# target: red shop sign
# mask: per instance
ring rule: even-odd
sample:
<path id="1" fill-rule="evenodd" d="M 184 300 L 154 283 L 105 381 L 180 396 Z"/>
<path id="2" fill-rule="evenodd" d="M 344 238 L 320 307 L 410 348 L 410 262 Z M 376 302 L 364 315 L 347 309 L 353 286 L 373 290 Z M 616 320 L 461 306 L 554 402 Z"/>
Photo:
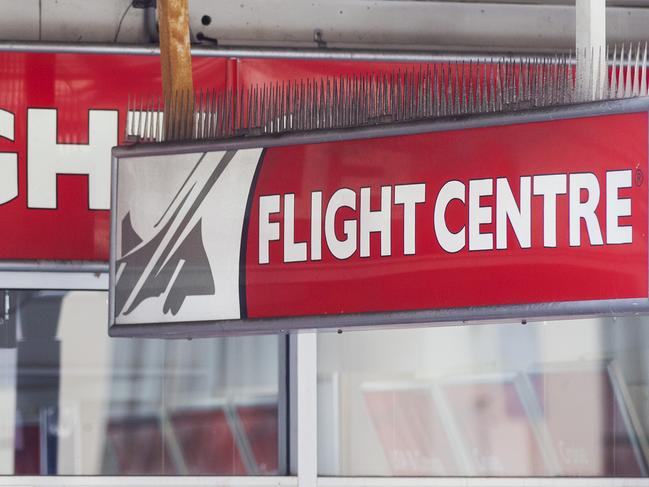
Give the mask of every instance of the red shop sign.
<path id="1" fill-rule="evenodd" d="M 137 147 L 117 151 L 111 309 L 114 334 L 150 333 L 156 324 L 172 335 L 216 330 L 265 331 L 293 328 L 533 317 L 635 311 L 647 308 L 648 280 L 647 202 L 648 122 L 646 106 L 636 100 L 617 104 L 619 114 L 596 108 L 587 116 L 570 108 L 466 123 L 465 128 L 445 128 L 444 122 L 402 129 L 401 135 L 379 131 L 359 139 L 351 130 L 344 140 L 303 140 L 289 136 L 250 142 L 221 142 L 180 154 L 183 148 Z"/>
<path id="2" fill-rule="evenodd" d="M 110 148 L 122 142 L 129 98 L 161 94 L 159 57 L 129 54 L 104 54 L 44 53 L 0 51 L 0 219 L 4 236 L 0 241 L 0 261 L 108 261 L 109 247 Z M 245 60 L 208 57 L 193 57 L 193 74 L 195 87 L 221 90 L 227 86 L 261 83 L 279 79 L 330 74 L 390 71 L 407 65 L 391 63 L 251 59 Z"/>
<path id="3" fill-rule="evenodd" d="M 9 260 L 108 261 L 109 247 L 110 153 L 112 147 L 122 142 L 129 96 L 160 93 L 159 59 L 154 56 L 89 54 L 0 52 L 0 220 L 4 235 L 0 242 L 0 262 Z M 196 58 L 193 63 L 196 85 L 223 88 L 226 82 L 226 59 Z"/>

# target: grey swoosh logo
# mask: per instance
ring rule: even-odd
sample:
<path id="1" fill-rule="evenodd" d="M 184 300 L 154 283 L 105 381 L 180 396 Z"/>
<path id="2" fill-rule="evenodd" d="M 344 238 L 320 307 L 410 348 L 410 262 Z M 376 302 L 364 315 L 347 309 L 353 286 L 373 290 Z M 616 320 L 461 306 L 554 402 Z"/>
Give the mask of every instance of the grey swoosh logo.
<path id="1" fill-rule="evenodd" d="M 236 153 L 236 151 L 228 151 L 202 181 L 192 175 L 207 167 L 206 153 L 201 156 L 156 224 L 157 232 L 145 243 L 132 227 L 130 212 L 125 215 L 121 222 L 122 256 L 116 260 L 115 311 L 117 315 L 130 313 L 146 299 L 159 296 L 167 292 L 162 311 L 176 316 L 188 296 L 215 295 L 214 279 L 204 246 L 202 232 L 202 220 L 194 218 L 203 202 Z"/>

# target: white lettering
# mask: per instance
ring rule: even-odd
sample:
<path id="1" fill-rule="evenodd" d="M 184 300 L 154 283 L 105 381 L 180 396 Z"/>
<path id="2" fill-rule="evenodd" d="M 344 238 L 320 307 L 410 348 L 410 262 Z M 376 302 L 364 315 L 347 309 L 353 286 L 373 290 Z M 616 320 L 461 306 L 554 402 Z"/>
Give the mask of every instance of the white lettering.
<path id="1" fill-rule="evenodd" d="M 417 184 L 399 185 L 395 186 L 395 191 L 394 200 L 395 204 L 402 204 L 404 215 L 403 229 L 404 235 L 403 234 L 404 255 L 414 255 L 416 251 L 415 245 L 416 239 L 416 204 L 425 202 L 425 184 L 421 183 Z"/>
<path id="2" fill-rule="evenodd" d="M 280 195 L 271 195 L 269 196 L 261 196 L 259 199 L 259 264 L 269 264 L 269 242 L 279 240 L 280 236 L 279 222 L 270 222 L 270 215 L 280 212 Z"/>
<path id="3" fill-rule="evenodd" d="M 595 175 L 591 173 L 579 173 L 577 174 L 571 174 L 569 182 L 569 222 L 570 246 L 579 246 L 581 242 L 581 231 L 580 222 L 583 218 L 585 222 L 587 231 L 591 244 L 600 246 L 603 242 L 599 223 L 595 214 L 595 211 L 599 203 L 600 193 L 599 183 Z M 587 198 L 585 202 L 581 202 L 581 193 L 583 189 L 587 192 Z"/>
<path id="4" fill-rule="evenodd" d="M 446 251 L 450 253 L 455 253 L 461 250 L 465 245 L 465 227 L 462 227 L 458 232 L 454 233 L 449 230 L 447 225 L 445 216 L 447 207 L 450 202 L 455 199 L 465 203 L 465 185 L 459 181 L 449 181 L 441 188 L 436 201 L 434 212 L 434 226 L 438 241 L 441 247 Z"/>
<path id="5" fill-rule="evenodd" d="M 110 176 L 111 150 L 117 143 L 118 112 L 114 110 L 89 110 L 89 144 L 57 144 L 57 111 L 53 109 L 28 109 L 28 167 L 27 171 L 28 191 L 28 207 L 33 208 L 57 208 L 57 174 L 88 174 L 89 209 L 106 210 L 110 208 Z"/>
<path id="6" fill-rule="evenodd" d="M 294 199 L 294 194 L 284 194 L 284 236 L 283 240 L 284 248 L 284 262 L 301 262 L 307 260 L 307 246 L 306 242 L 295 242 L 294 227 L 295 218 Z"/>
<path id="7" fill-rule="evenodd" d="M 619 188 L 630 188 L 632 185 L 632 170 L 622 170 L 620 171 L 608 171 L 606 177 L 606 232 L 608 244 L 617 244 L 632 243 L 632 226 L 619 226 L 619 217 L 627 216 L 631 216 L 631 200 L 628 198 L 619 198 Z"/>
<path id="8" fill-rule="evenodd" d="M 312 192 L 311 213 L 311 260 L 321 260 L 322 238 L 322 191 Z"/>
<path id="9" fill-rule="evenodd" d="M 520 206 L 516 204 L 510 185 L 506 178 L 497 178 L 496 183 L 496 247 L 499 249 L 507 249 L 507 220 L 511 223 L 512 228 L 522 248 L 527 248 L 531 247 L 531 177 L 525 176 L 520 178 Z"/>
<path id="10" fill-rule="evenodd" d="M 543 215 L 544 247 L 557 247 L 556 236 L 556 209 L 557 195 L 567 193 L 567 179 L 565 174 L 555 174 L 553 175 L 544 175 L 534 176 L 534 195 L 538 195 L 543 196 Z"/>
<path id="11" fill-rule="evenodd" d="M 490 233 L 481 233 L 480 228 L 481 224 L 488 224 L 492 222 L 492 208 L 480 206 L 480 199 L 484 196 L 491 196 L 493 193 L 493 179 L 469 180 L 469 251 L 480 250 L 489 250 L 493 249 L 493 235 Z"/>
<path id="12" fill-rule="evenodd" d="M 15 153 L 0 153 L 0 205 L 9 202 L 18 196 L 18 155 Z M 14 114 L 10 112 L 0 109 L 0 137 L 5 138 L 14 142 Z"/>
<path id="13" fill-rule="evenodd" d="M 371 211 L 370 206 L 370 188 L 366 187 L 361 188 L 360 193 L 360 257 L 369 257 L 370 253 L 370 237 L 371 233 L 376 232 L 380 233 L 381 249 L 381 256 L 387 256 L 391 254 L 391 205 L 392 199 L 390 186 L 385 186 L 381 188 L 381 208 L 376 211 Z"/>
<path id="14" fill-rule="evenodd" d="M 343 224 L 343 231 L 346 237 L 344 240 L 338 240 L 335 230 L 335 218 L 339 209 L 345 207 L 356 210 L 356 193 L 352 190 L 347 188 L 343 188 L 336 191 L 332 196 L 327 206 L 325 218 L 325 236 L 329 249 L 334 257 L 341 259 L 347 259 L 356 251 L 357 243 L 357 224 L 355 220 L 346 220 Z"/>

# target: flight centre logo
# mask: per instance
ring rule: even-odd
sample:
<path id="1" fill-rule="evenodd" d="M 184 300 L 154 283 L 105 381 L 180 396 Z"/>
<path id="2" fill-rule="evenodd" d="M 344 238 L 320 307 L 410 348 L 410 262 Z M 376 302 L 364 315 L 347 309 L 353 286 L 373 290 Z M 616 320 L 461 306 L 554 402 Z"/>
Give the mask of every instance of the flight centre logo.
<path id="1" fill-rule="evenodd" d="M 321 261 L 326 251 L 338 261 L 356 257 L 373 258 L 394 256 L 394 239 L 400 239 L 399 248 L 404 256 L 429 253 L 431 246 L 449 254 L 476 251 L 506 251 L 516 247 L 525 248 L 540 247 L 547 248 L 631 244 L 633 238 L 631 192 L 634 177 L 631 169 L 607 170 L 602 177 L 590 172 L 547 174 L 509 178 L 503 177 L 445 181 L 438 191 L 426 183 L 384 185 L 380 187 L 338 188 L 328 195 L 315 190 L 298 204 L 294 193 L 266 195 L 259 198 L 259 264 Z M 307 240 L 296 238 L 296 214 L 310 215 Z M 434 238 L 418 249 L 418 233 L 424 225 L 432 226 Z M 533 241 L 533 228 L 543 228 L 542 238 Z M 380 247 L 372 250 L 370 243 L 373 233 L 380 241 Z M 557 235 L 561 229 L 568 229 L 566 242 L 559 241 Z M 280 248 L 272 259 L 272 248 Z M 603 205 L 604 212 L 597 211 Z"/>
<path id="2" fill-rule="evenodd" d="M 324 188 L 315 190 L 325 179 L 308 177 L 300 170 L 294 178 L 286 178 L 288 168 L 310 164 L 278 149 L 268 149 L 267 161 L 261 169 L 262 148 L 242 150 L 123 158 L 119 160 L 114 218 L 113 301 L 116 324 L 229 320 L 248 316 L 247 297 L 252 285 L 261 294 L 280 281 L 304 278 L 300 271 L 337 272 L 332 278 L 344 281 L 352 267 L 372 266 L 385 259 L 430 259 L 432 269 L 438 257 L 450 256 L 457 261 L 539 247 L 551 259 L 555 249 L 603 247 L 633 244 L 634 236 L 634 186 L 639 185 L 632 169 L 616 167 L 589 172 L 570 172 L 486 178 L 465 178 L 437 180 L 432 176 L 415 183 L 400 176 L 394 184 L 377 184 L 372 174 L 339 174 Z M 328 172 L 342 166 L 332 159 Z M 277 273 L 298 271 L 283 278 Z"/>
<path id="3" fill-rule="evenodd" d="M 189 321 L 240 318 L 239 273 L 239 259 L 247 202 L 253 179 L 262 151 L 253 149 L 150 158 L 121 160 L 117 183 L 119 187 L 114 217 L 116 230 L 114 272 L 114 312 L 118 322 L 142 321 Z"/>

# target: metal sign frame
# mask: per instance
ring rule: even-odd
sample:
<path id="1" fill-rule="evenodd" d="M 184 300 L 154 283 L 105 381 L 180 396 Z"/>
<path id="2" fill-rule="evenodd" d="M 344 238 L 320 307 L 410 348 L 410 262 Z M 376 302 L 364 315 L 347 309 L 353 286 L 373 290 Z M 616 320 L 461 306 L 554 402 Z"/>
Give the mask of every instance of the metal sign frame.
<path id="1" fill-rule="evenodd" d="M 109 299 L 109 335 L 116 337 L 131 336 L 165 338 L 190 338 L 240 334 L 259 334 L 300 330 L 351 329 L 385 327 L 400 327 L 420 325 L 430 326 L 457 323 L 525 322 L 529 320 L 557 319 L 575 317 L 630 315 L 649 312 L 649 298 L 579 301 L 470 307 L 449 309 L 433 309 L 410 311 L 252 319 L 119 325 L 115 323 L 114 296 L 111 291 Z M 589 116 L 649 112 L 649 98 L 633 98 L 613 101 L 587 103 L 576 105 L 504 114 L 491 114 L 354 129 L 307 132 L 268 137 L 241 138 L 218 141 L 178 143 L 143 144 L 114 148 L 111 172 L 111 261 L 109 278 L 110 288 L 114 288 L 115 280 L 116 236 L 117 224 L 115 214 L 119 165 L 121 159 L 134 157 L 257 148 L 394 136 L 535 122 L 562 120 Z"/>

